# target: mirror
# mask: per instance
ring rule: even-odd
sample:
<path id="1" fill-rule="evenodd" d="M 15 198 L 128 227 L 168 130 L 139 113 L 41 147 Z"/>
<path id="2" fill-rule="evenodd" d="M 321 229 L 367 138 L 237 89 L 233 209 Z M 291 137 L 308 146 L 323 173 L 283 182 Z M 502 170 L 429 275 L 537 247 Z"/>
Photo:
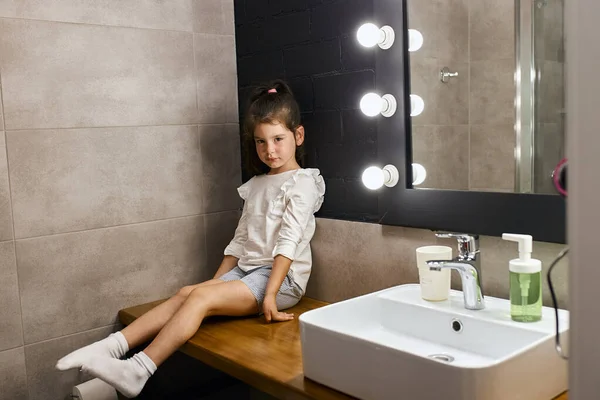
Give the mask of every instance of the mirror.
<path id="1" fill-rule="evenodd" d="M 564 67 L 563 0 L 451 0 L 435 1 L 407 0 L 412 155 L 413 168 L 423 168 L 427 178 L 414 188 L 546 194 L 558 194 L 553 178 L 554 169 L 564 157 Z"/>

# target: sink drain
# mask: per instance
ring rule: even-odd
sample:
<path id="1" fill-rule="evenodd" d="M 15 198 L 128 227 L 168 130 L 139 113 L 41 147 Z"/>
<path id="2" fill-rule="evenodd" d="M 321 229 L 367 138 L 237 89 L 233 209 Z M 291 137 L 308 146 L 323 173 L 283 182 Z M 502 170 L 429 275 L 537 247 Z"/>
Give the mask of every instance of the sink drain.
<path id="1" fill-rule="evenodd" d="M 458 333 L 462 332 L 463 328 L 463 325 L 461 321 L 457 319 L 453 319 L 451 322 L 451 326 L 454 331 Z"/>
<path id="2" fill-rule="evenodd" d="M 431 354 L 433 355 L 429 355 L 428 357 L 441 361 L 449 363 L 453 362 L 455 360 L 454 357 L 451 356 L 446 354 Z"/>

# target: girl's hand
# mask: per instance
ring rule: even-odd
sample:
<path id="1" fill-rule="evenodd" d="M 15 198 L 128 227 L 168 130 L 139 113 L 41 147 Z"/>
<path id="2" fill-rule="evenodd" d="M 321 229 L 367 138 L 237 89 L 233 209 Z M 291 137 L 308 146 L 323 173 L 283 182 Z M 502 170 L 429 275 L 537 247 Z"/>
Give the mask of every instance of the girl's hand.
<path id="1" fill-rule="evenodd" d="M 293 320 L 294 314 L 285 313 L 283 312 L 279 312 L 276 305 L 276 301 L 275 296 L 271 295 L 272 296 L 266 296 L 263 302 L 263 312 L 267 323 Z"/>

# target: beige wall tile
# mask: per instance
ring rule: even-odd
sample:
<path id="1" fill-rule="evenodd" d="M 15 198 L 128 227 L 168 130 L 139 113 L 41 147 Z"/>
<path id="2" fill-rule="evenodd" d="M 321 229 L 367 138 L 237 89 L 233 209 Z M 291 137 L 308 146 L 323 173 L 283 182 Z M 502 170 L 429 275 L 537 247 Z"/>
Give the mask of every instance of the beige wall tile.
<path id="1" fill-rule="evenodd" d="M 210 178 L 203 178 L 202 183 L 202 187 L 204 199 L 204 213 L 210 213 L 224 211 L 237 210 L 242 208 L 242 201 L 236 189 L 242 184 L 242 178 L 241 171 L 238 171 L 231 179 L 225 180 Z"/>
<path id="2" fill-rule="evenodd" d="M 239 119 L 238 114 L 237 77 L 234 37 L 216 35 L 194 34 L 195 61 L 196 65 L 198 106 L 198 123 L 237 123 Z"/>
<path id="3" fill-rule="evenodd" d="M 415 249 L 425 242 L 436 243 L 432 233 L 428 231 L 338 220 L 323 219 L 319 218 L 315 235 L 311 243 L 313 254 L 313 267 L 306 295 L 324 301 L 335 302 L 400 284 L 418 282 L 418 277 L 415 256 Z"/>
<path id="4" fill-rule="evenodd" d="M 27 344 L 100 327 L 115 323 L 118 311 L 122 308 L 172 296 L 182 286 L 199 282 L 206 263 L 204 220 L 202 215 L 127 226 L 51 236 L 17 241 L 18 266 L 25 338 Z"/>
<path id="5" fill-rule="evenodd" d="M 19 347 L 14 349 L 0 352 L 0 399 L 5 400 L 30 400 L 28 393 L 27 380 L 25 365 L 25 357 L 23 347 Z"/>
<path id="6" fill-rule="evenodd" d="M 473 189 L 497 189 L 510 191 L 514 191 L 515 167 L 514 149 L 516 139 L 513 125 L 472 125 L 470 137 L 471 158 L 470 165 L 470 187 Z"/>
<path id="7" fill-rule="evenodd" d="M 17 274 L 17 268 L 14 249 L 14 244 L 11 240 L 6 242 L 0 242 L 0 342 L 0 351 L 23 345 L 23 334 L 21 320 L 21 312 Z M 0 376 L 2 375 L 0 367 Z"/>
<path id="8" fill-rule="evenodd" d="M 218 178 L 231 177 L 241 168 L 240 143 L 239 125 L 235 124 L 229 124 L 227 125 L 199 125 L 199 140 L 202 157 L 202 166 L 204 177 Z"/>
<path id="9" fill-rule="evenodd" d="M 25 356 L 30 394 L 29 400 L 65 399 L 71 392 L 73 387 L 91 378 L 75 369 L 67 371 L 59 371 L 54 367 L 57 361 L 70 352 L 104 338 L 117 330 L 116 326 L 108 326 L 63 337 L 30 345 L 25 347 Z"/>
<path id="10" fill-rule="evenodd" d="M 201 159 L 196 126 L 162 126 L 157 127 L 106 128 L 10 132 L 8 136 L 11 180 L 15 214 L 16 236 L 20 238 L 197 214 L 202 213 L 202 193 L 200 182 L 202 176 Z"/>
<path id="11" fill-rule="evenodd" d="M 515 10 L 514 1 L 498 0 L 469 0 L 470 14 L 469 18 L 470 28 L 470 61 L 489 60 L 514 59 L 515 53 Z"/>
<path id="12" fill-rule="evenodd" d="M 223 254 L 224 250 L 233 238 L 241 213 L 238 211 L 229 211 L 205 215 L 207 260 L 207 267 L 206 271 L 208 274 L 205 279 L 212 278 L 218 267 L 223 259 Z"/>
<path id="13" fill-rule="evenodd" d="M 239 125 L 203 125 L 199 126 L 200 134 L 200 146 L 202 154 L 202 168 L 204 172 L 203 186 L 204 212 L 218 212 L 238 209 L 242 204 L 236 189 L 241 183 L 240 139 L 239 132 Z"/>
<path id="14" fill-rule="evenodd" d="M 192 33 L 107 27 L 36 21 L 1 19 L 0 24 L 0 53 L 6 129 L 17 129 L 176 124 L 193 122 L 196 117 L 196 101 Z"/>
<path id="15" fill-rule="evenodd" d="M 0 131 L 0 241 L 9 240 L 13 238 L 12 216 L 11 211 L 11 204 L 8 174 L 8 166 L 6 154 L 5 132 Z"/>
<path id="16" fill-rule="evenodd" d="M 343 300 L 397 285 L 409 283 L 418 283 L 415 252 L 417 247 L 435 244 L 456 247 L 452 240 L 436 239 L 433 232 L 426 230 L 318 218 L 317 229 L 311 244 L 313 252 L 313 268 L 306 295 L 323 301 L 334 302 Z M 505 298 L 509 297 L 508 261 L 518 255 L 516 245 L 496 237 L 481 236 L 480 241 L 482 256 L 482 270 L 484 295 Z M 544 304 L 551 307 L 551 300 L 546 281 L 546 272 L 551 262 L 565 245 L 538 242 L 534 242 L 532 256 L 541 260 L 543 264 L 544 294 Z M 563 260 L 553 271 L 553 278 L 560 308 L 568 308 L 567 260 Z M 457 274 L 453 274 L 453 288 L 460 289 L 460 280 Z"/>
<path id="17" fill-rule="evenodd" d="M 469 91 L 468 64 L 463 62 L 455 62 L 431 58 L 415 60 L 411 59 L 410 73 L 411 87 L 411 94 L 416 94 L 423 98 L 425 105 L 424 111 L 419 115 L 411 118 L 413 124 L 418 125 L 464 125 L 469 123 Z M 440 81 L 440 72 L 445 65 L 453 72 L 458 72 L 458 77 L 452 77 L 446 84 Z"/>
<path id="18" fill-rule="evenodd" d="M 461 190 L 468 190 L 469 186 L 469 128 L 466 124 L 462 126 L 416 126 L 412 127 L 413 162 L 423 165 L 428 173 L 425 182 L 418 187 L 420 188 L 448 189 Z"/>
<path id="19" fill-rule="evenodd" d="M 122 1 L 118 0 L 80 0 L 76 1 L 64 0 L 0 0 L 0 17 L 4 17 L 95 24 L 186 31 L 192 31 L 192 0 L 161 1 L 151 0 Z"/>
<path id="20" fill-rule="evenodd" d="M 234 4 L 233 0 L 193 0 L 194 4 L 194 32 L 199 33 L 204 33 L 226 35 L 235 35 L 234 18 Z"/>
<path id="21" fill-rule="evenodd" d="M 470 75 L 471 79 L 470 92 L 470 124 L 514 124 L 515 119 L 514 112 L 515 89 L 514 80 L 514 71 L 515 67 L 513 59 L 503 59 L 505 60 L 484 61 L 470 62 L 471 70 Z"/>
<path id="22" fill-rule="evenodd" d="M 408 11 L 408 26 L 421 32 L 424 38 L 423 48 L 414 53 L 410 56 L 450 59 L 465 63 L 468 59 L 468 0 L 409 0 L 407 5 Z"/>

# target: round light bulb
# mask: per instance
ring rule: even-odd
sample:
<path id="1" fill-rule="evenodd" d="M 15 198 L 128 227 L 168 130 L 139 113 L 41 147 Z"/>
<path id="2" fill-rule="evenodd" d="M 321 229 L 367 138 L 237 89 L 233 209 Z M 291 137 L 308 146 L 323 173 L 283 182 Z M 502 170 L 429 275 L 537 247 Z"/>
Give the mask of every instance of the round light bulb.
<path id="1" fill-rule="evenodd" d="M 413 94 L 410 95 L 411 105 L 411 111 L 410 115 L 411 117 L 420 115 L 424 110 L 425 104 L 424 105 L 424 101 L 420 96 Z"/>
<path id="2" fill-rule="evenodd" d="M 368 116 L 372 117 L 376 116 L 381 113 L 382 109 L 382 98 L 375 93 L 368 93 L 361 98 L 360 104 L 360 108 L 363 113 Z"/>
<path id="3" fill-rule="evenodd" d="M 412 29 L 408 29 L 409 35 L 409 52 L 413 52 L 419 50 L 422 46 L 424 41 L 423 36 L 418 30 Z"/>
<path id="4" fill-rule="evenodd" d="M 384 175 L 383 170 L 375 166 L 371 166 L 364 171 L 362 175 L 362 181 L 365 186 L 369 189 L 374 190 L 381 188 L 384 184 Z"/>
<path id="5" fill-rule="evenodd" d="M 366 47 L 372 47 L 378 44 L 380 40 L 381 35 L 379 27 L 371 23 L 366 23 L 359 28 L 357 32 L 357 38 L 360 44 Z"/>
<path id="6" fill-rule="evenodd" d="M 413 181 L 413 185 L 416 186 L 422 184 L 425 180 L 427 175 L 425 167 L 422 165 L 417 163 L 413 163 L 412 165 Z"/>

